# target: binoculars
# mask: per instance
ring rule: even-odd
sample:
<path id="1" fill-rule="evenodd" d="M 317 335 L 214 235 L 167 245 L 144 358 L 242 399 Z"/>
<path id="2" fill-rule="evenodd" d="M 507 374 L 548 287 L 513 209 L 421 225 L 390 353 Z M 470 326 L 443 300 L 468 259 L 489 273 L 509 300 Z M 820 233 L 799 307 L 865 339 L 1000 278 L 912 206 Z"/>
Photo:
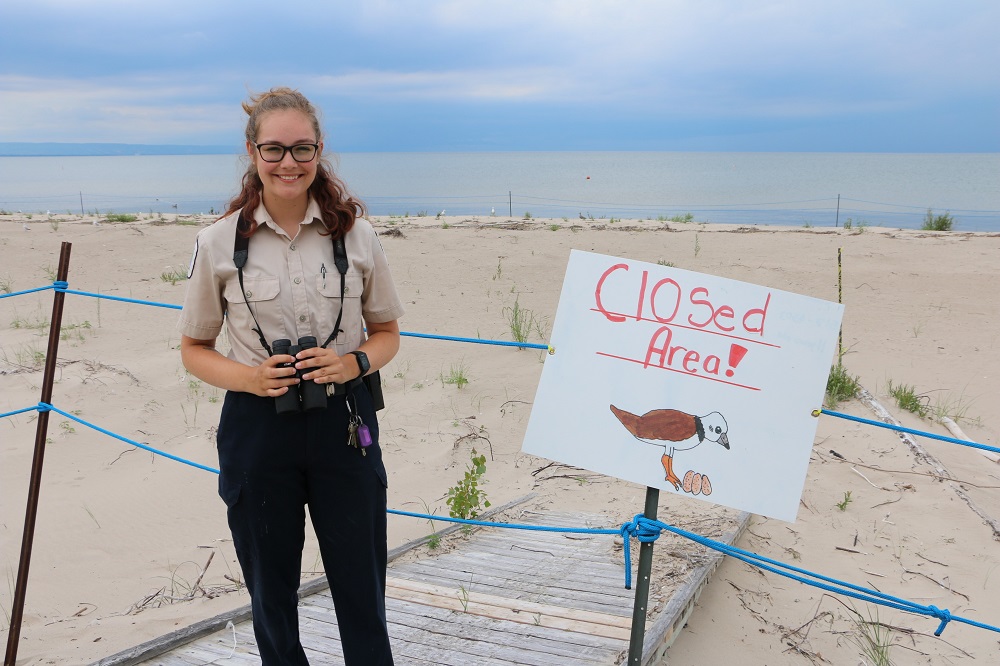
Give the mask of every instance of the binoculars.
<path id="1" fill-rule="evenodd" d="M 296 375 L 300 380 L 300 384 L 289 386 L 287 392 L 275 398 L 275 406 L 277 414 L 287 414 L 327 408 L 327 393 L 325 387 L 310 380 L 302 380 L 302 376 L 307 370 L 297 370 Z M 294 356 L 301 351 L 317 346 L 317 340 L 314 336 L 299 337 L 297 345 L 292 345 L 290 340 L 286 339 L 275 340 L 272 344 L 273 354 L 286 354 Z M 286 363 L 278 367 L 294 367 L 294 363 Z"/>

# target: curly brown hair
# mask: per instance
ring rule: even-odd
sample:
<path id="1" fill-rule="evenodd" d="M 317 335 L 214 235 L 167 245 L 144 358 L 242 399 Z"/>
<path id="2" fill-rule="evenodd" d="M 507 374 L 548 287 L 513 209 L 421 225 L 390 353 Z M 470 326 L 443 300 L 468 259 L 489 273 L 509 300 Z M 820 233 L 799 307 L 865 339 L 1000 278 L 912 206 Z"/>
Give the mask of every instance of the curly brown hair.
<path id="1" fill-rule="evenodd" d="M 320 207 L 324 226 L 335 238 L 341 237 L 351 230 L 356 219 L 368 215 L 365 204 L 349 192 L 347 186 L 336 176 L 331 164 L 323 157 L 319 157 L 315 179 L 309 189 L 310 194 Z M 241 104 L 249 117 L 245 132 L 246 140 L 255 144 L 262 117 L 272 111 L 289 109 L 300 111 L 308 117 L 314 129 L 317 143 L 322 141 L 322 133 L 316 109 L 305 96 L 296 90 L 285 87 L 276 87 L 266 92 L 250 96 L 248 101 Z M 257 225 L 253 217 L 254 212 L 261 204 L 263 185 L 255 164 L 251 161 L 242 179 L 242 190 L 228 203 L 224 217 L 240 210 L 251 225 L 250 234 L 256 231 Z"/>

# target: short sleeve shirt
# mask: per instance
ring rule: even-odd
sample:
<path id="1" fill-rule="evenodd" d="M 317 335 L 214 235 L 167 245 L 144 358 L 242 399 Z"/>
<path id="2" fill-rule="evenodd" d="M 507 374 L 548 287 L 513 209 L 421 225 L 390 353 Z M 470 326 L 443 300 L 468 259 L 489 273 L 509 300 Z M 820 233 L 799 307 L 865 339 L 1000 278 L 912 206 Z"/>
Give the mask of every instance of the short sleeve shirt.
<path id="1" fill-rule="evenodd" d="M 179 333 L 198 340 L 216 340 L 225 321 L 230 344 L 229 358 L 248 365 L 258 365 L 268 357 L 254 329 L 252 311 L 268 344 L 283 337 L 295 344 L 300 337 L 314 336 L 320 345 L 331 335 L 341 307 L 341 277 L 334 262 L 333 243 L 322 222 L 318 205 L 312 199 L 294 240 L 288 237 L 261 205 L 253 216 L 259 227 L 251 237 L 241 290 L 233 255 L 239 211 L 198 232 L 185 299 L 178 326 Z M 344 283 L 342 330 L 331 345 L 340 356 L 357 349 L 364 340 L 364 322 L 383 323 L 400 318 L 404 311 L 389 270 L 388 263 L 375 231 L 367 220 L 357 219 L 344 241 L 349 263 Z"/>

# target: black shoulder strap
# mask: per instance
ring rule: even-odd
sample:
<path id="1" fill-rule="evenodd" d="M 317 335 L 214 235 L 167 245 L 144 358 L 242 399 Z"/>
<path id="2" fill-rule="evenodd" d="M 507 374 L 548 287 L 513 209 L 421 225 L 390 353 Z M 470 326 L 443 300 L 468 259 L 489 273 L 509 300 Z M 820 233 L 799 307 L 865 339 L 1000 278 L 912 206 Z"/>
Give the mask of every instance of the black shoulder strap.
<path id="1" fill-rule="evenodd" d="M 346 275 L 349 265 L 344 241 L 343 237 L 333 239 L 334 255 L 334 262 L 340 274 L 341 282 L 341 305 L 335 325 L 330 335 L 321 346 L 325 348 L 341 331 L 340 326 L 344 308 L 344 299 L 346 288 Z"/>
<path id="2" fill-rule="evenodd" d="M 243 269 L 247 262 L 248 258 L 249 236 L 250 226 L 241 211 L 239 216 L 235 235 L 233 260 L 238 272 L 238 278 L 241 291 L 248 309 L 253 319 L 255 326 L 252 330 L 256 332 L 263 349 L 265 349 L 269 356 L 273 356 L 273 352 L 269 346 L 247 298 L 243 277 Z"/>

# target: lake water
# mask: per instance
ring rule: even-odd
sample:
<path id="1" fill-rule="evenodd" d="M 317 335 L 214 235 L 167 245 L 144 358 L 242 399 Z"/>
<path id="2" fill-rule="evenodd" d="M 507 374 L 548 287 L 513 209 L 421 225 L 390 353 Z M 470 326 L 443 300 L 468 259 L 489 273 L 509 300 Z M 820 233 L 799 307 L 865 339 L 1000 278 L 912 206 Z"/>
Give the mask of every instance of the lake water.
<path id="1" fill-rule="evenodd" d="M 657 218 L 691 214 L 696 221 L 750 224 L 833 226 L 850 218 L 853 224 L 918 228 L 928 208 L 953 215 L 958 231 L 1000 231 L 1000 154 L 739 153 L 607 152 L 505 152 L 501 153 L 345 153 L 336 162 L 340 175 L 368 205 L 372 216 L 432 214 L 496 216 Z M 28 212 L 218 212 L 236 190 L 245 162 L 235 155 L 194 155 L 186 156 L 54 157 L 0 157 L 0 210 Z"/>

